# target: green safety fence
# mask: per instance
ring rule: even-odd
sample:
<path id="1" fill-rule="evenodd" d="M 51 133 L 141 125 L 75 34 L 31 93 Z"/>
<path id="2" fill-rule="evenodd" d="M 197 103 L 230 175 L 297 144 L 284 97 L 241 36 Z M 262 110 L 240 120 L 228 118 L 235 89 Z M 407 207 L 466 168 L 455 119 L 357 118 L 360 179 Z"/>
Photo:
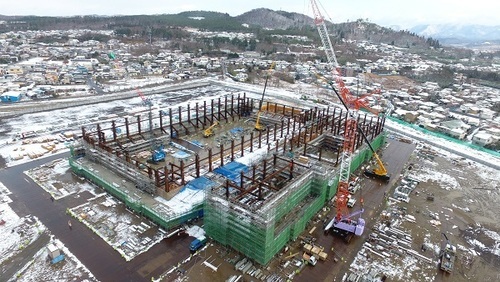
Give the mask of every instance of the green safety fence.
<path id="1" fill-rule="evenodd" d="M 276 207 L 275 218 L 276 221 L 279 221 L 301 202 L 311 193 L 311 187 L 312 181 L 307 181 L 301 188 L 294 193 L 289 196 L 286 201 Z"/>
<path id="2" fill-rule="evenodd" d="M 306 228 L 307 224 L 314 216 L 324 205 L 324 199 L 319 197 L 316 197 L 313 202 L 306 207 L 302 214 L 296 222 L 292 225 L 291 234 L 291 238 L 292 240 L 296 240 L 299 236 Z"/>
<path id="3" fill-rule="evenodd" d="M 485 148 L 476 144 L 471 143 L 457 139 L 439 132 L 435 132 L 421 127 L 417 125 L 409 123 L 399 119 L 392 117 L 385 117 L 388 119 L 403 126 L 408 127 L 431 136 L 444 139 L 450 142 L 457 144 L 476 150 L 484 152 L 496 157 L 500 157 L 500 152 L 499 152 Z"/>
<path id="4" fill-rule="evenodd" d="M 69 163 L 74 173 L 84 178 L 102 188 L 108 193 L 124 203 L 127 207 L 136 213 L 145 217 L 164 229 L 169 230 L 189 220 L 197 218 L 203 217 L 203 204 L 195 205 L 189 212 L 178 215 L 163 215 L 159 212 L 155 211 L 153 207 L 149 207 L 138 201 L 128 196 L 125 192 L 109 183 L 91 171 L 78 164 L 73 157 L 69 157 Z"/>

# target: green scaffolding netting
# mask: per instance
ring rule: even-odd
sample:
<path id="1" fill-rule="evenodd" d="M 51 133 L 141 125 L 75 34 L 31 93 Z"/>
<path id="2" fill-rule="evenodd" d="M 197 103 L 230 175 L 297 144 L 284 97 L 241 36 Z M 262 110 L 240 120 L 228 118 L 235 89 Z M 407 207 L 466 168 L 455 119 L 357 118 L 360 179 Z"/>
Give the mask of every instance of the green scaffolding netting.
<path id="1" fill-rule="evenodd" d="M 191 219 L 198 218 L 203 216 L 203 204 L 196 205 L 188 212 L 181 214 L 171 214 L 167 215 L 163 214 L 161 210 L 156 211 L 154 207 L 149 207 L 131 197 L 123 191 L 105 180 L 93 172 L 77 163 L 72 156 L 69 160 L 70 166 L 75 174 L 85 178 L 89 181 L 104 189 L 108 193 L 124 203 L 127 207 L 136 213 L 145 217 L 164 229 L 169 230 Z"/>
<path id="2" fill-rule="evenodd" d="M 269 211 L 273 214 L 264 218 L 257 213 L 250 215 L 241 212 L 234 204 L 221 199 L 216 196 L 212 197 L 207 196 L 204 208 L 204 222 L 207 235 L 223 245 L 231 247 L 260 264 L 265 265 L 291 240 L 295 240 L 307 228 L 307 224 L 314 216 L 335 194 L 337 189 L 338 179 L 334 172 L 329 172 L 327 177 L 313 174 L 301 182 L 299 181 L 300 187 L 292 189 L 282 201 Z M 368 147 L 352 158 L 351 172 L 355 170 L 364 162 L 370 159 L 373 154 Z M 376 151 L 385 141 L 385 136 L 381 134 L 371 142 L 372 146 Z"/>

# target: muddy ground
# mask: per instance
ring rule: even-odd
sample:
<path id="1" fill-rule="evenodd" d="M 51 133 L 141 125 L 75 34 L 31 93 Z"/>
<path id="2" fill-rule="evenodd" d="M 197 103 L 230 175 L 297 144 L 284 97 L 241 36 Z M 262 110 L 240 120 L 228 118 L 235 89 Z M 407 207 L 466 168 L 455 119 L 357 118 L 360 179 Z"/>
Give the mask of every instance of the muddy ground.
<path id="1" fill-rule="evenodd" d="M 290 243 L 289 250 L 283 250 L 266 266 L 254 265 L 268 277 L 272 275 L 279 276 L 285 282 L 288 277 L 295 281 L 340 281 L 352 271 L 350 267 L 357 252 L 368 239 L 371 229 L 381 223 L 380 212 L 390 208 L 379 196 L 385 191 L 389 198 L 403 178 L 409 176 L 420 181 L 411 194 L 409 203 L 401 202 L 392 207 L 414 217 L 416 222 L 402 221 L 398 227 L 413 236 L 411 248 L 432 261 L 427 263 L 414 259 L 392 257 L 393 268 L 402 268 L 395 271 L 379 271 L 379 278 L 385 277 L 386 281 L 498 281 L 498 269 L 500 265 L 500 227 L 496 219 L 500 216 L 500 208 L 497 204 L 500 199 L 499 183 L 500 175 L 498 171 L 452 155 L 425 147 L 420 144 L 406 144 L 392 139 L 386 152 L 393 152 L 382 155 L 384 162 L 390 160 L 388 168 L 395 172 L 390 183 L 386 185 L 375 184 L 369 179 L 364 179 L 365 217 L 370 220 L 364 235 L 354 239 L 348 245 L 339 238 L 321 233 L 322 218 L 331 216 L 333 210 L 323 210 L 309 225 L 301 237 L 323 247 L 328 255 L 327 261 L 319 261 L 315 267 L 307 265 L 296 266 L 300 259 L 303 240 Z M 244 257 L 213 242 L 208 248 L 201 253 L 199 257 L 185 265 L 182 271 L 175 271 L 165 277 L 162 281 L 223 281 L 232 276 L 242 275 L 239 281 L 253 281 L 262 280 L 236 270 L 233 265 Z M 439 250 L 444 246 L 445 240 L 442 233 L 446 234 L 452 244 L 457 245 L 457 256 L 453 272 L 449 274 L 439 270 Z M 397 164 L 399 158 L 394 158 L 395 151 L 411 150 L 406 159 L 400 158 L 404 163 Z M 310 236 L 309 232 L 314 226 L 318 227 Z M 203 262 L 217 267 L 216 271 Z"/>
<path id="2" fill-rule="evenodd" d="M 500 266 L 500 226 L 498 222 L 500 215 L 500 172 L 482 165 L 449 154 L 441 151 L 434 154 L 423 154 L 421 149 L 409 160 L 415 164 L 415 171 L 410 174 L 423 178 L 412 195 L 410 203 L 405 204 L 408 213 L 416 216 L 416 223 L 408 223 L 408 229 L 414 234 L 414 241 L 417 245 L 423 243 L 425 235 L 430 234 L 427 241 L 442 247 L 445 239 L 442 233 L 446 234 L 451 243 L 457 246 L 457 257 L 454 270 L 451 274 L 445 274 L 441 271 L 437 271 L 435 281 L 498 281 L 498 270 Z M 430 222 L 435 217 L 439 218 L 440 226 L 433 226 Z M 428 200 L 428 196 L 433 196 L 433 201 Z"/>

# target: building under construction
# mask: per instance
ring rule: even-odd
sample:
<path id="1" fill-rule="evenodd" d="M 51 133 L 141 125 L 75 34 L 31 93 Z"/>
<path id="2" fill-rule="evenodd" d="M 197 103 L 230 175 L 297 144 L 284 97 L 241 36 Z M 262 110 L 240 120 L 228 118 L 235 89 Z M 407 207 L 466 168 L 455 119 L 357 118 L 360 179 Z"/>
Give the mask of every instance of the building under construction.
<path id="1" fill-rule="evenodd" d="M 347 112 L 337 107 L 303 108 L 266 101 L 259 110 L 259 102 L 242 94 L 235 94 L 155 113 L 144 113 L 82 128 L 82 146 L 73 149 L 70 163 L 74 172 L 97 184 L 122 201 L 130 208 L 168 230 L 192 218 L 204 216 L 205 229 L 208 236 L 223 245 L 232 247 L 257 262 L 264 265 L 291 240 L 296 239 L 305 228 L 307 223 L 337 192 L 340 156 Z M 384 118 L 362 113 L 358 118 L 359 127 L 364 131 L 373 148 L 378 149 L 384 142 Z M 169 201 L 187 189 L 201 191 L 205 197 L 203 201 L 194 203 L 189 209 L 180 213 L 171 211 L 158 201 L 158 196 Z M 351 172 L 371 158 L 372 152 L 359 136 L 355 143 L 356 150 L 351 163 Z M 124 178 L 122 182 L 108 179 L 102 170 L 93 169 L 92 164 L 99 164 L 116 177 Z M 220 128 L 214 136 L 204 138 L 202 132 L 216 123 Z M 157 149 L 167 151 L 166 157 L 159 161 L 151 161 Z M 265 130 L 254 130 L 258 111 Z"/>

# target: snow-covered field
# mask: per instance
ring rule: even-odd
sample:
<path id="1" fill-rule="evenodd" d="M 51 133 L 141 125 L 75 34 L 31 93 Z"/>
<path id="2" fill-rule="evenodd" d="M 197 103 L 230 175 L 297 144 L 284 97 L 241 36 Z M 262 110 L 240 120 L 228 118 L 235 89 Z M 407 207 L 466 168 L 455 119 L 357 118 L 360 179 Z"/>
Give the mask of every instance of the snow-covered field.
<path id="1" fill-rule="evenodd" d="M 69 163 L 67 159 L 57 159 L 53 161 L 24 172 L 27 175 L 56 200 L 58 200 L 67 196 L 80 193 L 84 191 L 88 191 L 95 196 L 98 188 L 83 180 L 71 174 Z"/>
<path id="2" fill-rule="evenodd" d="M 49 233 L 51 232 L 34 216 L 30 215 L 19 217 L 8 204 L 12 202 L 9 197 L 10 191 L 0 182 L 0 197 L 1 201 L 0 206 L 0 232 L 2 239 L 0 243 L 0 281 L 97 281 L 90 271 L 66 248 L 62 242 Z M 63 260 L 52 265 L 48 255 L 47 245 L 53 244 L 65 255 Z M 32 257 L 25 256 L 32 252 L 36 253 Z"/>
<path id="3" fill-rule="evenodd" d="M 450 242 L 456 246 L 458 251 L 450 281 L 488 281 L 500 263 L 500 231 L 497 220 L 500 215 L 500 208 L 497 204 L 500 199 L 500 170 L 466 159 L 444 150 L 435 148 L 424 142 L 414 141 L 418 143 L 416 152 L 409 161 L 412 165 L 411 170 L 405 171 L 403 175 L 420 182 L 411 193 L 409 204 L 389 199 L 371 234 L 378 234 L 365 243 L 350 266 L 351 273 L 355 274 L 381 278 L 386 275 L 391 281 L 435 281 L 440 258 L 440 251 L 444 244 L 445 239 L 442 233 L 447 234 Z M 393 232 L 400 232 L 405 236 L 397 238 L 388 236 Z"/>
<path id="4" fill-rule="evenodd" d="M 3 119 L 0 128 L 0 155 L 5 161 L 7 166 L 11 166 L 47 156 L 53 153 L 66 151 L 76 135 L 81 133 L 81 127 L 97 123 L 110 122 L 111 120 L 122 121 L 124 117 L 139 114 L 147 115 L 147 110 L 139 96 L 133 98 L 83 106 L 29 114 Z M 195 89 L 190 89 L 149 96 L 154 104 L 154 111 L 167 110 L 171 107 L 176 110 L 180 106 L 185 106 L 199 102 L 203 105 L 203 101 L 236 92 L 223 86 L 214 85 Z M 30 137 L 23 138 L 23 134 Z M 143 120 L 148 121 L 144 116 Z"/>
<path id="5" fill-rule="evenodd" d="M 138 255 L 145 252 L 163 239 L 165 234 L 162 230 L 157 227 L 152 223 L 128 211 L 123 203 L 117 201 L 112 197 L 105 193 L 88 200 L 85 204 L 69 209 L 70 214 L 84 224 L 122 255 L 122 257 L 128 262 Z"/>
<path id="6" fill-rule="evenodd" d="M 50 264 L 48 257 L 48 251 L 46 247 L 40 249 L 31 260 L 18 271 L 15 276 L 8 281 L 24 281 L 28 282 L 35 281 L 80 281 L 85 282 L 98 281 L 86 267 L 67 249 L 61 241 L 55 238 L 51 238 L 51 243 L 61 250 L 65 257 L 64 260 L 55 264 Z"/>
<path id="7" fill-rule="evenodd" d="M 11 199 L 9 198 L 10 192 L 1 182 L 0 185 L 0 194 L 1 198 L 0 211 L 0 230 L 2 230 L 2 238 L 0 246 L 0 264 L 1 264 L 18 254 L 28 245 L 34 242 L 39 237 L 41 233 L 45 232 L 46 228 L 40 223 L 36 217 L 30 215 L 25 217 L 20 217 L 10 208 L 9 203 L 11 203 Z"/>

